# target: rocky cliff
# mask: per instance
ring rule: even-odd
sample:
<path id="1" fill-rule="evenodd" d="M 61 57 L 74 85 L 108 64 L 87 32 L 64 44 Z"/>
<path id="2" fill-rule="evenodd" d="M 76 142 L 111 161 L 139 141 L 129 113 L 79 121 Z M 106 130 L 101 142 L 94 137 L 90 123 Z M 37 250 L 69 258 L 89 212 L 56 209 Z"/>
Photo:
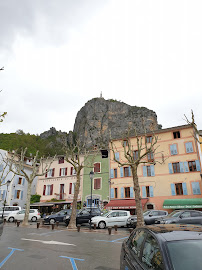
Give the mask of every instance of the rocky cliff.
<path id="1" fill-rule="evenodd" d="M 154 130 L 161 128 L 157 121 L 157 116 L 155 112 L 144 107 L 131 106 L 119 101 L 113 100 L 106 100 L 102 98 L 95 98 L 87 102 L 81 109 L 77 114 L 75 121 L 74 127 L 74 131 L 78 136 L 82 142 L 85 142 L 86 146 L 89 147 L 93 145 L 98 145 L 107 146 L 110 136 L 110 132 L 112 138 L 122 138 L 126 134 L 129 129 L 132 130 L 136 129 L 138 133 L 144 133 L 144 126 L 147 131 Z"/>

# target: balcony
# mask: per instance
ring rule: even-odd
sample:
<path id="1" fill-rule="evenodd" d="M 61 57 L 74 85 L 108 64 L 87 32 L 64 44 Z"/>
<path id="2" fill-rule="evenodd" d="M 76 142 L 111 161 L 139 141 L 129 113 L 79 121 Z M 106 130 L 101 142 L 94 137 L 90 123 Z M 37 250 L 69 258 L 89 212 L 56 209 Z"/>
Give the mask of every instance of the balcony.
<path id="1" fill-rule="evenodd" d="M 60 200 L 65 200 L 66 198 L 66 193 L 55 193 L 55 199 Z"/>

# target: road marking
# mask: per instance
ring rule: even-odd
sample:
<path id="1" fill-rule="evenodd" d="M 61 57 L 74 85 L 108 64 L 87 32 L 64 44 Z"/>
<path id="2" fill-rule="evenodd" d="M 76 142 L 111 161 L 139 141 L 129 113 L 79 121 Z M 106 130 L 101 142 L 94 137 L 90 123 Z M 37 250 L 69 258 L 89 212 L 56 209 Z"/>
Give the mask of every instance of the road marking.
<path id="1" fill-rule="evenodd" d="M 77 266 L 76 265 L 75 260 L 84 261 L 84 259 L 81 259 L 69 257 L 64 256 L 60 256 L 58 257 L 65 258 L 66 258 L 70 260 L 73 270 L 78 270 Z"/>
<path id="2" fill-rule="evenodd" d="M 39 243 L 54 245 L 68 245 L 75 246 L 77 245 L 62 242 L 52 241 L 45 241 L 41 240 L 31 239 L 21 238 L 21 240 L 32 241 L 41 242 Z"/>
<path id="3" fill-rule="evenodd" d="M 21 249 L 12 248 L 8 247 L 8 249 L 11 249 L 11 251 L 7 257 L 0 263 L 0 268 L 4 265 L 7 260 L 11 257 L 15 250 L 21 251 L 25 251 Z"/>
<path id="4" fill-rule="evenodd" d="M 123 242 L 119 242 L 117 241 L 122 240 L 127 238 L 129 237 L 123 237 L 125 238 L 121 238 L 110 241 L 104 240 L 94 240 L 97 241 L 108 242 L 121 243 Z"/>

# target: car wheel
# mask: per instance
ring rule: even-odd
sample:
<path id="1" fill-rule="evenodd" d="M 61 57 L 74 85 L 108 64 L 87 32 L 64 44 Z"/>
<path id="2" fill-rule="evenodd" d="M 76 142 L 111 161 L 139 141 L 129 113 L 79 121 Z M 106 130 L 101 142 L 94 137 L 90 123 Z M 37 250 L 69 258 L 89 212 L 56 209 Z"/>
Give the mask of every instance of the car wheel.
<path id="1" fill-rule="evenodd" d="M 100 229 L 104 229 L 106 227 L 106 223 L 104 221 L 100 221 L 102 222 L 99 222 L 98 226 Z"/>
<path id="2" fill-rule="evenodd" d="M 7 220 L 10 222 L 14 222 L 14 217 L 11 217 Z"/>
<path id="3" fill-rule="evenodd" d="M 32 217 L 31 220 L 32 222 L 36 222 L 37 221 L 37 217 L 33 216 L 35 217 Z"/>
<path id="4" fill-rule="evenodd" d="M 56 222 L 54 218 L 52 218 L 49 220 L 49 224 L 55 224 L 55 222 Z"/>

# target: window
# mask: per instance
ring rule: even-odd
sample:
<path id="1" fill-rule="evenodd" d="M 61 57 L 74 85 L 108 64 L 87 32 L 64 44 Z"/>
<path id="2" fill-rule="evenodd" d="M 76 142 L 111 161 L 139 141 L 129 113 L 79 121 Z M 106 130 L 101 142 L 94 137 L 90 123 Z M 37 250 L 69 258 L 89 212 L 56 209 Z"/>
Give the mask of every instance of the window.
<path id="1" fill-rule="evenodd" d="M 177 155 L 178 153 L 177 148 L 177 144 L 174 144 L 170 145 L 170 151 L 171 155 Z"/>
<path id="2" fill-rule="evenodd" d="M 117 169 L 114 169 L 114 178 L 117 178 Z"/>
<path id="3" fill-rule="evenodd" d="M 198 211 L 193 212 L 195 211 L 191 212 L 191 217 L 202 217 L 202 213 Z"/>
<path id="4" fill-rule="evenodd" d="M 155 175 L 154 165 L 151 165 L 147 166 L 143 166 L 143 176 L 145 177 L 149 176 L 148 177 L 152 176 L 156 176 Z"/>
<path id="5" fill-rule="evenodd" d="M 150 197 L 150 187 L 148 186 L 146 186 L 146 197 Z"/>
<path id="6" fill-rule="evenodd" d="M 49 170 L 46 177 L 54 177 L 54 173 L 55 169 L 53 168 Z"/>
<path id="7" fill-rule="evenodd" d="M 135 256 L 135 257 L 139 257 L 140 255 L 141 248 L 146 235 L 146 232 L 144 231 L 136 231 L 134 235 L 133 235 L 130 243 L 130 247 L 132 251 Z"/>
<path id="8" fill-rule="evenodd" d="M 43 195 L 47 196 L 48 195 L 52 195 L 53 193 L 53 184 L 51 185 L 44 185 L 43 194 Z"/>
<path id="9" fill-rule="evenodd" d="M 164 269 L 162 255 L 161 257 L 160 249 L 156 240 L 151 234 L 148 234 L 148 235 L 144 244 L 142 256 L 142 261 L 145 266 L 146 266 L 146 269 L 151 269 L 162 270 Z"/>
<path id="10" fill-rule="evenodd" d="M 123 167 L 124 171 L 124 177 L 126 177 L 130 176 L 130 171 L 129 167 Z"/>
<path id="11" fill-rule="evenodd" d="M 101 172 L 100 167 L 100 163 L 94 163 L 94 173 L 100 173 Z"/>
<path id="12" fill-rule="evenodd" d="M 192 184 L 192 190 L 194 195 L 200 195 L 201 193 L 200 186 L 199 182 L 194 182 L 190 183 Z"/>
<path id="13" fill-rule="evenodd" d="M 128 146 L 128 141 L 126 140 L 123 141 L 123 145 L 124 147 Z"/>
<path id="14" fill-rule="evenodd" d="M 133 153 L 134 160 L 137 160 L 138 158 L 138 150 L 135 150 Z"/>
<path id="15" fill-rule="evenodd" d="M 151 143 L 152 141 L 152 136 L 148 136 L 147 138 L 146 136 L 146 143 Z"/>
<path id="16" fill-rule="evenodd" d="M 76 175 L 76 171 L 75 171 L 74 167 L 71 167 L 70 175 Z"/>
<path id="17" fill-rule="evenodd" d="M 101 178 L 95 178 L 94 181 L 94 190 L 102 189 L 101 188 Z"/>
<path id="18" fill-rule="evenodd" d="M 183 195 L 183 192 L 182 183 L 177 183 L 176 185 L 175 183 L 176 195 Z"/>
<path id="19" fill-rule="evenodd" d="M 130 187 L 125 187 L 125 198 L 130 198 Z"/>
<path id="20" fill-rule="evenodd" d="M 20 192 L 22 191 L 18 190 L 17 189 L 17 194 L 16 199 L 20 199 Z"/>
<path id="21" fill-rule="evenodd" d="M 118 217 L 119 216 L 119 212 L 112 212 L 111 215 L 110 213 L 108 217 Z"/>
<path id="22" fill-rule="evenodd" d="M 22 179 L 23 178 L 19 177 L 18 182 L 19 185 L 23 184 L 22 183 Z"/>
<path id="23" fill-rule="evenodd" d="M 152 153 L 148 153 L 147 156 L 148 162 L 153 162 L 154 160 L 154 154 Z"/>
<path id="24" fill-rule="evenodd" d="M 60 176 L 66 176 L 67 174 L 67 168 L 60 168 Z"/>
<path id="25" fill-rule="evenodd" d="M 147 170 L 147 176 L 151 176 L 151 167 L 150 166 L 146 166 Z"/>
<path id="26" fill-rule="evenodd" d="M 193 153 L 193 147 L 192 142 L 187 142 L 186 144 L 185 142 L 186 152 L 187 153 Z"/>
<path id="27" fill-rule="evenodd" d="M 172 163 L 173 168 L 173 172 L 176 173 L 180 173 L 180 166 L 179 162 L 175 163 Z"/>
<path id="28" fill-rule="evenodd" d="M 196 162 L 194 161 L 190 161 L 188 162 L 189 170 L 190 172 L 195 171 L 197 171 L 196 166 Z"/>
<path id="29" fill-rule="evenodd" d="M 69 194 L 74 194 L 75 188 L 76 183 L 70 183 L 69 186 Z"/>
<path id="30" fill-rule="evenodd" d="M 180 131 L 175 131 L 177 132 L 173 132 L 173 135 L 174 139 L 180 138 Z"/>
<path id="31" fill-rule="evenodd" d="M 114 153 L 115 157 L 115 159 L 119 161 L 119 152 L 115 152 L 117 153 Z"/>
<path id="32" fill-rule="evenodd" d="M 114 188 L 114 197 L 117 198 L 118 198 L 118 189 L 116 188 Z"/>
<path id="33" fill-rule="evenodd" d="M 64 157 L 59 157 L 58 160 L 58 164 L 60 164 L 64 163 Z"/>
<path id="34" fill-rule="evenodd" d="M 102 158 L 108 158 L 108 151 L 106 150 L 101 150 Z"/>
<path id="35" fill-rule="evenodd" d="M 119 212 L 119 216 L 127 216 L 127 212 L 121 211 L 123 212 Z"/>
<path id="36" fill-rule="evenodd" d="M 149 197 L 153 197 L 154 196 L 153 191 L 153 186 L 142 186 L 142 197 L 144 198 Z"/>

